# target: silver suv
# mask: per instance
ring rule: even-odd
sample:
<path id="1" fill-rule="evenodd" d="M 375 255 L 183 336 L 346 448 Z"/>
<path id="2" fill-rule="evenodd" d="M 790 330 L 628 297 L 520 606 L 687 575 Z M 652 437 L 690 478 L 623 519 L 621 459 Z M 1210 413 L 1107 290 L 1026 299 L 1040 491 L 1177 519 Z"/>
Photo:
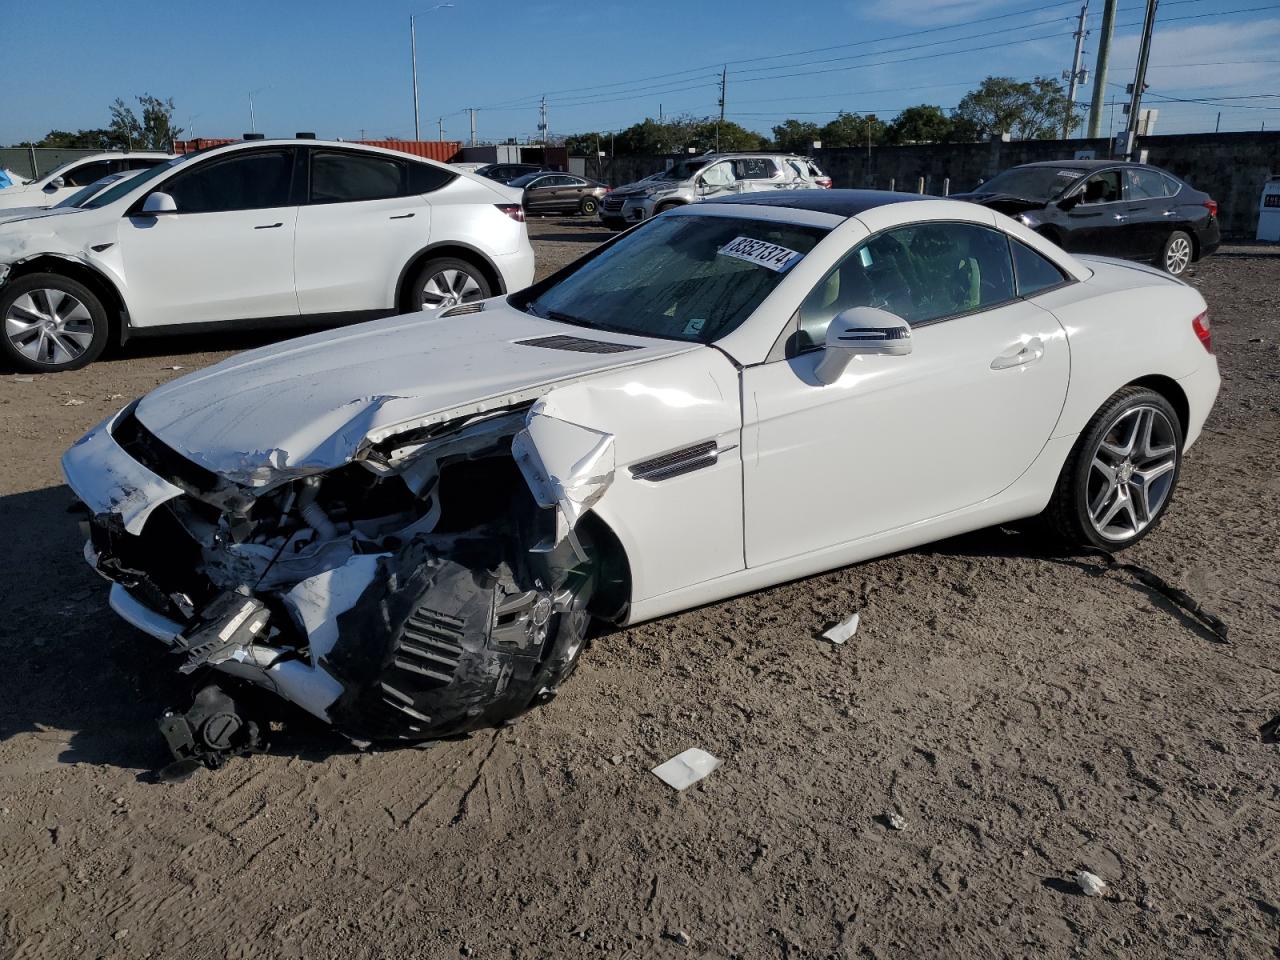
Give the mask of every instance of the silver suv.
<path id="1" fill-rule="evenodd" d="M 603 198 L 598 213 L 603 224 L 613 229 L 621 229 L 649 218 L 669 208 L 705 199 L 747 192 L 795 189 L 819 189 L 831 184 L 810 158 L 783 153 L 714 153 L 675 162 L 666 170 L 637 182 L 617 188 Z"/>

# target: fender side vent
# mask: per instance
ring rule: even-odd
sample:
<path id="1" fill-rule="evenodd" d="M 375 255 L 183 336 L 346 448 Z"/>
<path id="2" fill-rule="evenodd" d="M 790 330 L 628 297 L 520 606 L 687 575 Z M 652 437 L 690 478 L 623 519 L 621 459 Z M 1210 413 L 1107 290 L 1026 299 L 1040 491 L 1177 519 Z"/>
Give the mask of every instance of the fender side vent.
<path id="1" fill-rule="evenodd" d="M 710 440 L 631 465 L 629 469 L 634 479 L 658 482 L 680 476 L 716 464 L 720 453 L 725 451 L 718 448 L 716 441 Z"/>
<path id="2" fill-rule="evenodd" d="M 641 349 L 639 345 L 624 344 L 593 340 L 567 335 L 553 335 L 527 340 L 515 341 L 517 344 L 548 349 L 597 354 L 608 354 L 626 352 Z"/>
<path id="3" fill-rule="evenodd" d="M 484 311 L 484 301 L 463 304 L 452 308 L 445 311 L 440 315 L 442 318 L 475 314 Z"/>
<path id="4" fill-rule="evenodd" d="M 394 661 L 395 666 L 437 685 L 449 684 L 464 652 L 460 642 L 462 634 L 462 622 L 452 617 L 421 607 L 406 620 L 401 642 Z"/>

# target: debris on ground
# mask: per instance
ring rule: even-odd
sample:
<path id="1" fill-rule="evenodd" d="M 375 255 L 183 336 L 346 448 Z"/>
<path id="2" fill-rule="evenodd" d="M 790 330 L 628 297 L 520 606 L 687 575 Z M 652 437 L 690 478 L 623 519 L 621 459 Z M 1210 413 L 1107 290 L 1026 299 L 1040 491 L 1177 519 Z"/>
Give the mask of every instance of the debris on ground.
<path id="1" fill-rule="evenodd" d="M 896 812 L 889 812 L 884 817 L 886 824 L 892 829 L 898 831 L 905 830 L 908 825 L 906 819 Z"/>
<path id="2" fill-rule="evenodd" d="M 855 635 L 859 625 L 860 615 L 856 612 L 848 618 L 832 627 L 823 633 L 822 637 L 836 644 L 842 644 Z"/>
<path id="3" fill-rule="evenodd" d="M 69 398 L 62 403 L 62 406 L 76 406 L 83 405 L 86 401 L 76 398 Z"/>
<path id="4" fill-rule="evenodd" d="M 11 378 L 12 382 L 21 383 L 27 383 L 34 382 L 34 377 L 30 376 L 16 376 Z"/>
<path id="5" fill-rule="evenodd" d="M 171 365 L 163 368 L 169 370 L 176 371 L 184 369 L 184 365 Z"/>
<path id="6" fill-rule="evenodd" d="M 670 936 L 674 942 L 683 947 L 687 947 L 691 945 L 692 941 L 688 934 L 682 930 L 678 930 Z"/>
<path id="7" fill-rule="evenodd" d="M 1076 882 L 1082 893 L 1090 897 L 1103 897 L 1107 891 L 1107 885 L 1105 881 L 1094 873 L 1082 870 L 1076 874 Z"/>
<path id="8" fill-rule="evenodd" d="M 652 773 L 677 791 L 682 791 L 707 776 L 721 765 L 721 761 L 709 753 L 699 748 L 689 748 L 680 754 L 652 769 Z"/>
<path id="9" fill-rule="evenodd" d="M 1280 743 L 1280 714 L 1258 727 L 1263 743 Z"/>

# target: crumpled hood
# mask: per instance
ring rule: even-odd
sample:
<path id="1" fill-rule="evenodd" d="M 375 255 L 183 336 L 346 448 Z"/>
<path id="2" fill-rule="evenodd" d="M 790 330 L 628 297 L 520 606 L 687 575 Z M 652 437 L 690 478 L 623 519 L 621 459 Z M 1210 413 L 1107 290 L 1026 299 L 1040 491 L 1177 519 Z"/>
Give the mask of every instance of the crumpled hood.
<path id="1" fill-rule="evenodd" d="M 295 339 L 242 354 L 159 387 L 142 399 L 135 412 L 143 425 L 166 444 L 202 466 L 240 484 L 267 487 L 288 478 L 327 470 L 350 461 L 367 438 L 374 443 L 398 432 L 503 405 L 536 399 L 552 384 L 695 349 L 699 345 L 599 332 L 537 318 L 492 299 L 482 312 L 450 317 L 426 313 L 395 317 Z M 527 345 L 517 341 L 562 336 L 637 347 L 623 352 L 591 353 Z"/>
<path id="2" fill-rule="evenodd" d="M 82 213 L 81 207 L 35 207 L 24 207 L 0 208 L 0 225 L 15 223 L 22 221 L 50 218 Z"/>

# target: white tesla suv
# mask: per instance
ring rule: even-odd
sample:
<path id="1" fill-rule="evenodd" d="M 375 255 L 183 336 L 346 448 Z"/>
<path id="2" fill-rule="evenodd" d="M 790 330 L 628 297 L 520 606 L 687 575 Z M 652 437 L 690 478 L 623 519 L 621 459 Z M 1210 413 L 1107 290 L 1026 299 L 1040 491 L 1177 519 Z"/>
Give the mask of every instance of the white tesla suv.
<path id="1" fill-rule="evenodd" d="M 427 308 L 446 307 L 524 288 L 533 280 L 534 262 L 518 191 L 435 162 L 384 149 L 310 140 L 240 142 L 177 158 L 113 186 L 79 207 L 33 211 L 27 218 L 0 223 L 0 354 L 20 368 L 41 372 L 75 369 L 96 359 L 112 336 L 121 343 L 138 336 L 215 328 L 339 324 Z"/>
<path id="2" fill-rule="evenodd" d="M 55 205 L 82 188 L 96 182 L 109 175 L 148 169 L 173 159 L 173 154 L 154 152 L 108 152 L 79 158 L 64 164 L 32 180 L 0 190 L 0 210 L 17 207 L 42 207 Z"/>

